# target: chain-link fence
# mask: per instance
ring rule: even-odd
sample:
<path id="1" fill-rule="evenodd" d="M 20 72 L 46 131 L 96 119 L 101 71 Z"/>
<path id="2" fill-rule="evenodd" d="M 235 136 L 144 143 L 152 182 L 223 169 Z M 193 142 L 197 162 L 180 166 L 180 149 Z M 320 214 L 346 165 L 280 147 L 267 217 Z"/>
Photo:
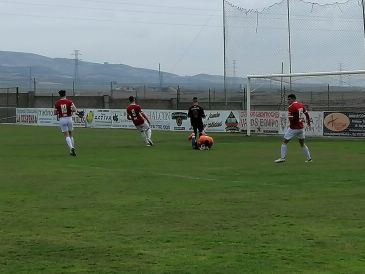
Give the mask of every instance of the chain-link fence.
<path id="1" fill-rule="evenodd" d="M 231 91 L 238 91 L 243 79 L 238 77 L 256 74 L 288 73 L 305 72 L 355 70 L 363 69 L 365 64 L 364 45 L 363 1 L 355 0 L 349 0 L 344 3 L 320 4 L 301 0 L 284 0 L 261 10 L 246 10 L 240 0 L 224 1 L 225 59 L 226 88 Z"/>
<path id="2" fill-rule="evenodd" d="M 19 104 L 19 91 L 18 87 L 10 87 L 6 88 L 0 88 L 0 123 L 14 123 L 15 121 L 15 114 L 16 108 Z"/>

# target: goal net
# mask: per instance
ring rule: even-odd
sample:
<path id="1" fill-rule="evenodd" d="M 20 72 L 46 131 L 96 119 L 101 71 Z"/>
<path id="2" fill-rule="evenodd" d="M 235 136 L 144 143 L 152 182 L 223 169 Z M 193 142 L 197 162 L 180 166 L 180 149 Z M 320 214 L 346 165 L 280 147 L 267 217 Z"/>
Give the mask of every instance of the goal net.
<path id="1" fill-rule="evenodd" d="M 285 74 L 247 75 L 247 83 L 246 87 L 247 91 L 246 112 L 247 121 L 251 121 L 251 123 L 247 123 L 247 135 L 257 131 L 251 119 L 252 112 L 259 111 L 287 111 L 287 96 L 290 94 L 295 94 L 298 100 L 306 105 L 306 108 L 310 111 L 331 111 L 354 112 L 360 112 L 364 110 L 365 102 L 365 70 L 356 70 L 352 71 L 342 71 L 320 72 L 301 73 Z"/>
<path id="2" fill-rule="evenodd" d="M 325 71 L 360 70 L 365 68 L 364 38 L 363 1 L 359 0 L 349 0 L 345 1 L 327 0 L 325 4 L 318 4 L 319 0 L 308 1 L 300 0 L 282 0 L 272 1 L 273 5 L 260 9 L 248 9 L 244 7 L 247 1 L 239 0 L 224 0 L 224 62 L 226 86 L 229 94 L 238 93 L 242 80 L 241 76 L 251 74 L 286 73 L 293 73 L 307 71 Z"/>

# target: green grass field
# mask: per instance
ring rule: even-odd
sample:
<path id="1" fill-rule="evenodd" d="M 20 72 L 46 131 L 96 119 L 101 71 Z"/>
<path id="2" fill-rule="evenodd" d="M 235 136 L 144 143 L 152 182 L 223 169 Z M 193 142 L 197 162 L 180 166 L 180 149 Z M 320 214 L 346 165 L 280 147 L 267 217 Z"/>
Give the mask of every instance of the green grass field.
<path id="1" fill-rule="evenodd" d="M 215 139 L 215 147 L 210 151 L 193 151 L 187 139 L 188 133 L 153 132 L 155 147 L 145 147 L 137 131 L 98 129 L 76 129 L 77 158 L 70 157 L 63 137 L 58 128 L 1 125 L 0 188 L 0 273 L 251 273 L 365 273 L 365 140 L 307 139 L 315 162 L 306 165 L 304 156 L 296 141 L 289 144 L 288 162 L 274 165 L 273 160 L 279 157 L 281 137 L 246 137 L 239 134 L 211 134 Z"/>

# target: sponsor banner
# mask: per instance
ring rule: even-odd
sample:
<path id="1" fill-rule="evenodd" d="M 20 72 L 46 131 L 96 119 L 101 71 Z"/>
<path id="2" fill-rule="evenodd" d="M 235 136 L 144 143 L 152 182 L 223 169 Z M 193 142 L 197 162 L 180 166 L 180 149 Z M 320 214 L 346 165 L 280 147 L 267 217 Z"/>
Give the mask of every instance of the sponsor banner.
<path id="1" fill-rule="evenodd" d="M 240 125 L 239 121 L 240 113 L 239 111 L 232 111 L 210 110 L 205 110 L 206 117 L 203 121 L 204 127 L 206 132 L 240 132 Z M 178 111 L 171 111 L 171 125 L 170 130 L 177 131 L 192 131 L 190 120 L 188 116 L 188 111 L 182 111 L 176 110 Z"/>
<path id="2" fill-rule="evenodd" d="M 38 122 L 37 124 L 41 126 L 58 126 L 59 122 L 56 115 L 54 115 L 54 109 L 52 108 L 39 108 L 37 109 L 38 113 Z M 77 115 L 73 115 L 72 118 L 74 127 L 85 127 L 85 121 L 84 117 L 82 118 L 78 117 Z M 77 110 L 82 111 L 82 108 Z"/>
<path id="3" fill-rule="evenodd" d="M 143 110 L 143 111 L 149 119 L 150 121 L 152 130 L 170 130 L 171 128 L 171 119 L 173 111 L 169 110 L 159 110 L 145 109 L 147 110 Z"/>
<path id="4" fill-rule="evenodd" d="M 114 128 L 123 128 L 123 121 L 125 122 L 123 118 L 124 117 L 126 121 L 126 111 L 118 110 L 111 110 L 111 116 L 112 118 L 111 123 L 111 127 Z"/>
<path id="5" fill-rule="evenodd" d="M 353 137 L 365 137 L 365 113 L 351 112 L 324 112 L 323 129 L 323 136 L 332 136 Z"/>
<path id="6" fill-rule="evenodd" d="M 311 127 L 305 127 L 307 136 L 333 136 L 356 137 L 365 137 L 365 113 L 349 112 L 314 112 L 309 112 L 312 123 Z M 84 109 L 85 115 L 81 118 L 75 115 L 72 116 L 75 127 L 116 128 L 135 129 L 134 123 L 127 119 L 127 114 L 125 110 L 98 109 Z M 246 111 L 229 111 L 205 110 L 206 117 L 203 121 L 206 132 L 235 132 L 247 130 Z M 152 130 L 192 131 L 187 111 L 175 110 L 156 110 L 148 109 L 144 111 L 151 121 Z M 286 111 L 251 111 L 251 126 L 252 132 L 262 134 L 283 134 L 289 125 L 288 115 Z M 56 117 L 53 113 L 53 108 L 16 108 L 16 123 L 27 125 L 58 126 L 58 122 Z"/>
<path id="7" fill-rule="evenodd" d="M 171 115 L 172 111 L 168 110 L 157 110 L 145 109 L 143 111 L 149 119 L 151 123 L 152 130 L 170 130 L 171 124 Z M 111 127 L 113 128 L 136 129 L 132 121 L 127 119 L 127 112 L 124 110 L 111 110 L 112 121 L 111 122 Z"/>
<path id="8" fill-rule="evenodd" d="M 177 111 L 172 111 L 171 115 L 170 126 L 170 130 L 177 131 L 191 131 L 192 129 L 190 122 L 190 120 L 188 116 L 188 112 L 187 111 L 175 110 Z"/>
<path id="9" fill-rule="evenodd" d="M 30 124 L 36 125 L 38 122 L 38 111 L 37 109 L 23 108 L 16 108 L 16 123 L 19 124 L 29 125 Z"/>
<path id="10" fill-rule="evenodd" d="M 85 112 L 85 117 L 86 127 L 105 128 L 111 128 L 112 124 L 112 111 L 109 109 L 86 109 Z"/>
<path id="11" fill-rule="evenodd" d="M 72 117 L 74 127 L 85 127 L 86 125 L 86 111 L 88 110 L 84 109 L 79 109 L 79 108 L 76 110 L 80 111 L 84 111 L 84 113 L 85 113 L 83 117 L 80 117 L 75 114 Z"/>
<path id="12" fill-rule="evenodd" d="M 311 125 L 309 128 L 305 122 L 305 135 L 308 136 L 323 136 L 323 112 L 315 111 L 309 111 L 309 113 L 311 121 Z M 279 129 L 279 134 L 284 135 L 286 131 L 289 126 L 288 112 L 286 111 L 280 111 L 279 114 L 280 118 Z"/>
<path id="13" fill-rule="evenodd" d="M 278 134 L 279 130 L 280 118 L 279 111 L 251 111 L 251 132 L 259 134 Z M 247 129 L 247 112 L 245 111 L 240 111 L 240 125 L 241 131 L 246 131 Z"/>
<path id="14" fill-rule="evenodd" d="M 54 109 L 52 108 L 39 108 L 37 109 L 38 113 L 38 125 L 47 126 L 54 126 L 58 125 L 58 123 L 56 115 L 54 115 Z"/>
<path id="15" fill-rule="evenodd" d="M 120 128 L 129 129 L 134 129 L 136 128 L 133 123 L 132 121 L 127 119 L 127 114 L 126 110 L 120 110 L 121 114 L 120 112 L 120 119 L 121 117 L 120 124 Z"/>
<path id="16" fill-rule="evenodd" d="M 240 112 L 238 111 L 214 111 L 207 110 L 209 111 L 205 111 L 206 117 L 203 121 L 205 127 L 205 131 L 208 132 L 239 132 L 240 130 Z"/>

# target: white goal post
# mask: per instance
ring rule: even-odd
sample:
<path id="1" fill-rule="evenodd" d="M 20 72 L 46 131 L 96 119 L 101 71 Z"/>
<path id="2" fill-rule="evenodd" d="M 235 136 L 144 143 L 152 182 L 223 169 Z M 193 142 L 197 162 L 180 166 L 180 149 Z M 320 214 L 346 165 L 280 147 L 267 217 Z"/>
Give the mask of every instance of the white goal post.
<path id="1" fill-rule="evenodd" d="M 290 83 L 293 77 L 311 77 L 326 76 L 345 75 L 349 75 L 364 74 L 365 76 L 365 70 L 354 70 L 350 71 L 342 71 L 320 72 L 297 73 L 282 74 L 278 74 L 256 75 L 247 75 L 247 87 L 246 85 L 247 95 L 246 107 L 247 113 L 246 112 L 247 130 L 247 136 L 251 136 L 251 95 L 252 79 L 268 79 L 283 78 L 285 77 L 290 79 Z"/>

